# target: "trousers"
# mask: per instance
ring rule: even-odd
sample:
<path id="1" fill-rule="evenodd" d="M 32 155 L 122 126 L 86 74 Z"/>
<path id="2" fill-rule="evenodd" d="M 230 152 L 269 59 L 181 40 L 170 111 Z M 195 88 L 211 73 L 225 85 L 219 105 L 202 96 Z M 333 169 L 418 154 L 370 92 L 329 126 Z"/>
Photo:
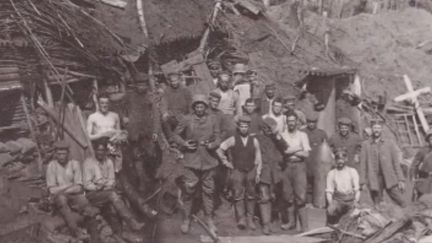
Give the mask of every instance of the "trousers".
<path id="1" fill-rule="evenodd" d="M 290 204 L 295 204 L 300 207 L 305 205 L 306 201 L 307 185 L 306 164 L 303 162 L 297 162 L 295 163 L 289 162 L 285 164 L 285 165 L 282 171 L 282 195 L 283 199 Z"/>

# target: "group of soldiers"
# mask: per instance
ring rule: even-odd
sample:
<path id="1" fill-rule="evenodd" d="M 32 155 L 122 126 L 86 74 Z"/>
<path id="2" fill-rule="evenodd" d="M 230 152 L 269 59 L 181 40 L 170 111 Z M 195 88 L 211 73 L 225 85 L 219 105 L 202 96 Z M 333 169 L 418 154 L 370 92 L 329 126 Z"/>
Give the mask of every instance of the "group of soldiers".
<path id="1" fill-rule="evenodd" d="M 264 234 L 271 234 L 272 206 L 277 201 L 282 201 L 285 209 L 280 212 L 282 230 L 294 230 L 298 218 L 301 231 L 308 231 L 307 202 L 318 208 L 327 208 L 328 222 L 335 223 L 347 212 L 359 203 L 361 190 L 367 188 L 375 204 L 381 202 L 384 190 L 399 205 L 406 206 L 403 194 L 405 188 L 404 177 L 400 166 L 402 155 L 395 142 L 382 136 L 383 122 L 378 119 L 371 120 L 368 137 L 363 139 L 353 131 L 353 121 L 344 117 L 338 119 L 337 132 L 329 138 L 324 130 L 317 128 L 318 113 L 306 114 L 296 108 L 296 97 L 289 95 L 281 98 L 274 83 L 263 84 L 257 77 L 257 73 L 242 64 L 236 64 L 231 73 L 222 71 L 219 64 L 211 62 L 210 67 L 217 88 L 207 95 L 190 93 L 180 73 L 170 73 L 167 78 L 168 86 L 162 90 L 161 127 L 170 144 L 182 152 L 183 171 L 178 179 L 178 201 L 185 218 L 180 228 L 184 234 L 190 231 L 192 216 L 202 207 L 209 230 L 216 234 L 217 228 L 213 220 L 216 210 L 223 198 L 227 199 L 234 205 L 238 228 L 256 230 L 259 216 Z M 77 211 L 88 217 L 117 215 L 135 231 L 144 227 L 131 212 L 116 189 L 116 182 L 121 168 L 122 154 L 119 144 L 127 138 L 127 133 L 121 130 L 119 115 L 109 109 L 109 97 L 101 95 L 98 99 L 99 110 L 89 116 L 87 123 L 88 134 L 93 144 L 94 156 L 87 158 L 82 164 L 69 158 L 69 145 L 61 140 L 55 144 L 56 156 L 48 165 L 46 176 L 48 189 L 56 207 L 64 218 L 72 233 L 78 237 L 85 237 L 85 232 L 77 224 L 71 211 Z M 327 144 L 331 146 L 334 159 L 333 167 L 322 167 L 318 150 Z M 307 201 L 308 185 L 312 190 L 312 199 Z M 113 229 L 115 233 L 121 233 L 122 229 L 114 224 Z M 255 214 L 258 207 L 260 214 Z"/>
<path id="2" fill-rule="evenodd" d="M 263 234 L 271 234 L 272 205 L 277 199 L 284 202 L 283 214 L 287 216 L 280 227 L 284 230 L 295 229 L 298 218 L 302 232 L 308 230 L 307 209 L 308 182 L 314 191 L 312 202 L 315 207 L 323 208 L 327 205 L 328 221 L 334 224 L 343 215 L 359 203 L 361 190 L 367 187 L 374 203 L 380 203 L 385 189 L 395 202 L 402 206 L 406 205 L 403 195 L 405 187 L 404 178 L 400 165 L 402 157 L 399 149 L 393 141 L 382 136 L 383 121 L 378 119 L 371 120 L 368 138 L 362 138 L 353 131 L 353 122 L 347 117 L 338 118 L 338 132 L 328 139 L 325 131 L 317 128 L 318 117 L 316 113 L 306 115 L 296 107 L 296 97 L 289 95 L 282 97 L 278 94 L 274 82 L 264 85 L 259 82 L 256 71 L 248 70 L 244 64 L 235 64 L 231 73 L 222 71 L 219 64 L 211 62 L 209 66 L 217 88 L 206 95 L 190 93 L 187 87 L 181 85 L 181 73 L 172 73 L 168 75 L 169 86 L 164 91 L 163 117 L 162 121 L 165 133 L 172 146 L 177 146 L 184 154 L 183 162 L 184 168 L 179 185 L 179 201 L 184 213 L 184 220 L 181 226 L 182 233 L 188 233 L 191 225 L 191 217 L 196 211 L 197 204 L 202 206 L 208 228 L 216 234 L 217 228 L 213 220 L 216 202 L 228 191 L 229 199 L 235 208 L 237 224 L 240 229 L 256 229 L 255 216 L 260 216 Z M 312 156 L 324 143 L 328 143 L 333 150 L 334 166 L 327 169 L 319 167 L 320 155 Z M 257 205 L 261 215 L 254 215 Z M 322 203 L 320 198 L 326 198 L 327 204 Z M 282 190 L 276 191 L 277 185 L 281 186 Z M 201 204 L 193 203 L 198 200 Z"/>
<path id="3" fill-rule="evenodd" d="M 120 129 L 120 119 L 118 114 L 109 110 L 109 96 L 101 95 L 98 99 L 99 110 L 88 117 L 87 125 L 88 135 L 92 143 L 94 154 L 81 163 L 76 160 L 70 158 L 70 144 L 63 140 L 58 141 L 54 144 L 55 150 L 54 158 L 48 164 L 46 174 L 46 180 L 49 193 L 56 210 L 62 215 L 72 235 L 79 239 L 86 239 L 90 236 L 86 230 L 81 227 L 75 213 L 80 214 L 88 219 L 100 218 L 107 221 L 116 235 L 121 237 L 123 233 L 122 225 L 124 221 L 133 230 L 137 231 L 144 227 L 144 223 L 138 221 L 127 205 L 119 192 L 117 185 L 118 175 L 122 167 L 122 155 L 119 144 L 126 139 L 127 134 Z"/>

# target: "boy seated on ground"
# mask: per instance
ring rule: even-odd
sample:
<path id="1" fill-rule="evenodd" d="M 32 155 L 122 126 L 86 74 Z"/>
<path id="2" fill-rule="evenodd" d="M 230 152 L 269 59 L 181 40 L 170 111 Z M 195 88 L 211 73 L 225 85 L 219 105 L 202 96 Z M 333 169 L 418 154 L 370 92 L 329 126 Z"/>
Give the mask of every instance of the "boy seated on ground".
<path id="1" fill-rule="evenodd" d="M 327 175 L 326 194 L 328 203 L 327 214 L 328 215 L 327 220 L 329 224 L 337 224 L 340 218 L 352 209 L 358 204 L 360 197 L 359 175 L 356 169 L 353 168 L 346 165 L 347 159 L 347 150 L 344 148 L 337 148 L 335 152 L 336 168 L 332 169 Z"/>
<path id="2" fill-rule="evenodd" d="M 115 175 L 113 162 L 107 155 L 107 139 L 101 139 L 93 142 L 95 154 L 95 158 L 90 157 L 86 159 L 83 165 L 83 183 L 87 198 L 91 204 L 101 209 L 103 214 L 110 214 L 106 210 L 112 207 L 117 214 L 129 225 L 132 230 L 139 230 L 143 228 L 144 224 L 137 221 L 132 214 L 130 210 L 126 206 L 120 195 L 115 191 Z M 112 225 L 115 233 L 117 234 L 121 233 L 121 228 L 117 225 Z"/>
<path id="3" fill-rule="evenodd" d="M 69 159 L 69 145 L 63 141 L 59 141 L 55 143 L 55 152 L 54 159 L 49 162 L 46 173 L 46 179 L 47 187 L 56 209 L 60 212 L 73 236 L 79 239 L 83 239 L 88 238 L 88 234 L 83 229 L 78 226 L 78 219 L 74 212 L 81 213 L 85 216 L 93 217 L 98 213 L 97 209 L 91 207 L 83 192 L 82 183 L 82 174 L 80 165 L 78 161 Z"/>

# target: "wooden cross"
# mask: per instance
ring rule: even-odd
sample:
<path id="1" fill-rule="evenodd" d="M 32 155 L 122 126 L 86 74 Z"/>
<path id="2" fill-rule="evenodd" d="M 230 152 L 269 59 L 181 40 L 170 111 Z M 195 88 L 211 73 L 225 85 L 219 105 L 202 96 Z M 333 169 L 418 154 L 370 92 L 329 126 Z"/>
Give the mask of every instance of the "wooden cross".
<path id="1" fill-rule="evenodd" d="M 418 116 L 424 132 L 427 132 L 429 129 L 429 125 L 424 114 L 423 110 L 420 106 L 419 102 L 417 98 L 419 96 L 422 94 L 431 92 L 431 88 L 427 87 L 416 90 L 413 89 L 412 83 L 410 79 L 407 75 L 403 75 L 405 85 L 408 91 L 408 92 L 399 96 L 394 99 L 395 102 L 400 102 L 406 100 L 411 100 L 413 104 L 415 109 Z"/>

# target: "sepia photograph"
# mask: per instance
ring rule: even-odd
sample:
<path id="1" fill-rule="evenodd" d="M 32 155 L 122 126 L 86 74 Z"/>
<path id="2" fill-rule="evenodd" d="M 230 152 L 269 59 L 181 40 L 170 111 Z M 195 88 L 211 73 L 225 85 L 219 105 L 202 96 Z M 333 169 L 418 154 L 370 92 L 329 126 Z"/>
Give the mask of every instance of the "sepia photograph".
<path id="1" fill-rule="evenodd" d="M 432 0 L 0 0 L 0 243 L 432 243 Z"/>

